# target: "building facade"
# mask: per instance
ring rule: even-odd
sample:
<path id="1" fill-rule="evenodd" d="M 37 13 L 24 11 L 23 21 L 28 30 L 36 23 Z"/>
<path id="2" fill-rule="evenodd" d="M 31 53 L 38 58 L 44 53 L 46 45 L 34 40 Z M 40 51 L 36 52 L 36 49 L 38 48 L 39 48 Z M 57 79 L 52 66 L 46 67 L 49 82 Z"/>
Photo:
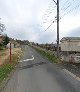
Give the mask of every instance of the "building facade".
<path id="1" fill-rule="evenodd" d="M 65 37 L 61 39 L 61 51 L 69 51 L 76 52 L 80 52 L 80 37 Z"/>
<path id="2" fill-rule="evenodd" d="M 61 39 L 61 50 L 62 54 L 61 59 L 62 61 L 71 62 L 80 63 L 80 37 L 65 37 Z"/>

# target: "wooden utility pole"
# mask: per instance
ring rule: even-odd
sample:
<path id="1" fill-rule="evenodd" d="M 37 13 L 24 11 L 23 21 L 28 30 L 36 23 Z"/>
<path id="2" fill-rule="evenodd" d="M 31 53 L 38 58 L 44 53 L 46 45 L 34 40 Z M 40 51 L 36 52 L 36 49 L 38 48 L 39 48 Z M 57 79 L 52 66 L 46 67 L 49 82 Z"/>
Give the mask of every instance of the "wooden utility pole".
<path id="1" fill-rule="evenodd" d="M 57 56 L 59 59 L 59 0 L 57 0 Z"/>
<path id="2" fill-rule="evenodd" d="M 57 58 L 59 58 L 59 0 L 57 0 L 57 2 L 54 0 L 53 0 L 54 2 L 57 6 Z"/>

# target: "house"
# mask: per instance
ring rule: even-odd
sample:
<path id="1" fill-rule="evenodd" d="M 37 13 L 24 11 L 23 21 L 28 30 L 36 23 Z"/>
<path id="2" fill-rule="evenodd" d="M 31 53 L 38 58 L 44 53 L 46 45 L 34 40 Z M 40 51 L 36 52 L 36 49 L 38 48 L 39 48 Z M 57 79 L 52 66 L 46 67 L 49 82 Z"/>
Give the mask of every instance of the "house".
<path id="1" fill-rule="evenodd" d="M 12 43 L 11 42 L 11 47 L 12 49 L 15 48 L 15 45 Z M 8 43 L 6 47 L 9 48 L 10 48 L 10 43 Z"/>
<path id="2" fill-rule="evenodd" d="M 69 51 L 76 52 L 80 52 L 80 37 L 63 37 L 61 40 L 61 51 Z"/>
<path id="3" fill-rule="evenodd" d="M 16 41 L 14 39 L 10 39 L 10 41 L 7 45 L 7 46 L 5 47 L 10 48 L 10 44 L 11 42 L 11 46 L 12 50 L 14 48 L 20 47 L 20 44 Z"/>
<path id="4" fill-rule="evenodd" d="M 61 42 L 61 50 L 62 54 L 61 59 L 62 61 L 73 62 L 80 63 L 80 37 L 63 37 L 60 42 Z"/>
<path id="5" fill-rule="evenodd" d="M 13 45 L 14 44 L 15 49 L 16 48 L 21 46 L 20 45 L 19 40 L 10 39 L 10 41 Z"/>

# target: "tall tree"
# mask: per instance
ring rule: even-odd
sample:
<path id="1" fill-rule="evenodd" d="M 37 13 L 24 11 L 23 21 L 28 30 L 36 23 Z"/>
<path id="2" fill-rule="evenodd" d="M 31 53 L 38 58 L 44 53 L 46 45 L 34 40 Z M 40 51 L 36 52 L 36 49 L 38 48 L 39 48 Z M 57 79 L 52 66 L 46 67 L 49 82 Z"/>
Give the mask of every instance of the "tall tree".
<path id="1" fill-rule="evenodd" d="M 10 39 L 7 35 L 5 35 L 3 40 L 3 44 L 6 45 L 9 43 Z"/>

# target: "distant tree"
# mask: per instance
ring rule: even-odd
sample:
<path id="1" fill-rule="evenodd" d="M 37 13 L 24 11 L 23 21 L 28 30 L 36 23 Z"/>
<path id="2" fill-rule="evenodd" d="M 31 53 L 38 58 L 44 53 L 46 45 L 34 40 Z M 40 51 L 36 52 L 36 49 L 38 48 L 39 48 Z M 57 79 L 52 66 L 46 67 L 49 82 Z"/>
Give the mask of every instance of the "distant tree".
<path id="1" fill-rule="evenodd" d="M 9 43 L 10 39 L 7 35 L 5 35 L 3 40 L 3 44 L 6 45 Z"/>
<path id="2" fill-rule="evenodd" d="M 0 34 L 5 30 L 6 30 L 5 26 L 6 25 L 0 22 Z M 0 17 L 0 19 L 1 19 L 1 18 Z"/>

